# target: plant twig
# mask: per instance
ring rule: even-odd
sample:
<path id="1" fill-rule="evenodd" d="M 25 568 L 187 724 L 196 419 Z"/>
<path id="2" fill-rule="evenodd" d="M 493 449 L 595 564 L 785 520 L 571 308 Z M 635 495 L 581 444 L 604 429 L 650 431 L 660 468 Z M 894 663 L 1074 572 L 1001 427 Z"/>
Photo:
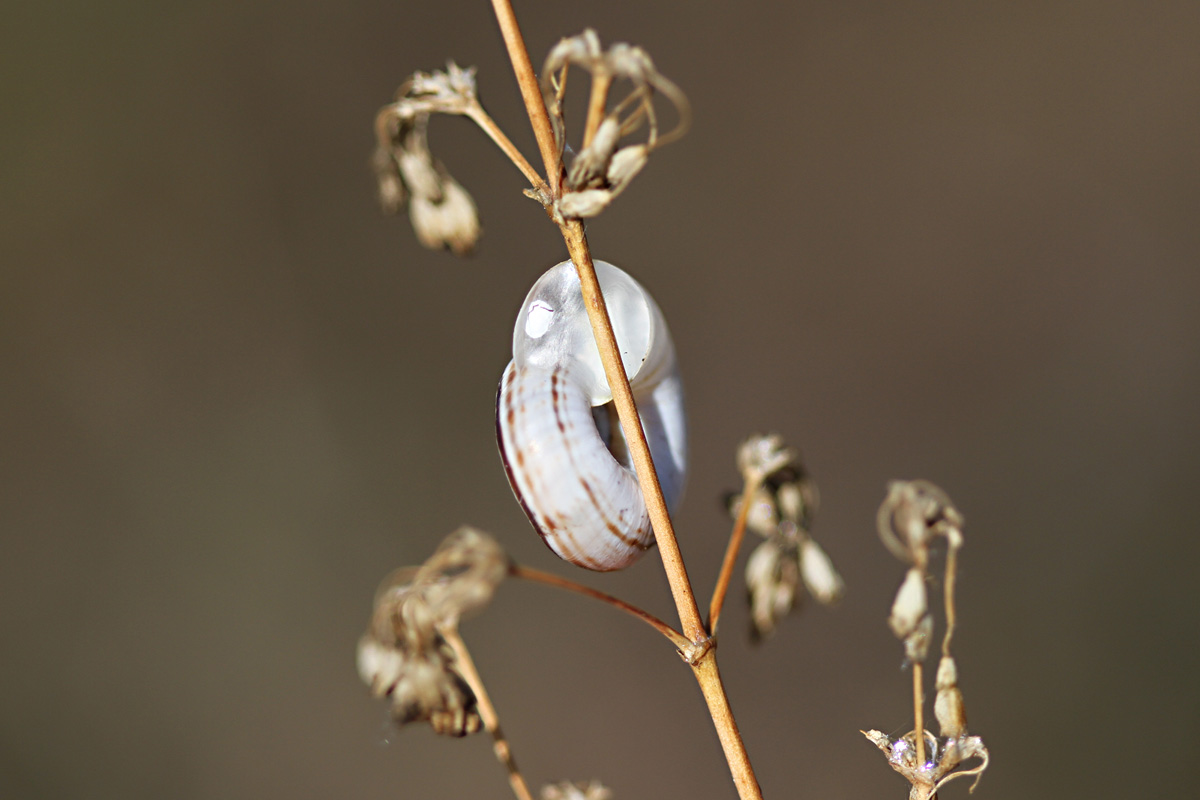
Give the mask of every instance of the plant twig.
<path id="1" fill-rule="evenodd" d="M 685 652 L 691 643 L 671 626 L 649 613 L 618 598 L 561 576 L 516 564 L 509 567 L 509 574 L 514 577 L 570 591 L 602 601 L 643 621 L 667 638 L 677 648 Z"/>
<path id="2" fill-rule="evenodd" d="M 715 652 L 700 615 L 631 392 L 602 293 L 596 275 L 581 220 L 573 219 L 560 222 L 560 229 L 580 279 L 582 293 L 606 375 L 647 508 L 684 635 L 692 646 L 689 662 L 704 697 L 741 800 L 761 800 L 762 795 L 734 718 L 717 667 Z M 549 118 L 510 0 L 493 0 L 493 4 L 546 168 L 553 195 L 561 193 L 562 163 L 555 142 Z"/>
<path id="3" fill-rule="evenodd" d="M 448 627 L 438 630 L 454 652 L 456 660 L 455 666 L 475 695 L 478 710 L 485 727 L 493 738 L 493 749 L 498 760 L 507 770 L 509 782 L 515 796 L 520 800 L 532 800 L 532 795 L 516 763 L 511 750 L 500 726 L 498 716 L 465 644 L 455 627 Z"/>
<path id="4" fill-rule="evenodd" d="M 957 552 L 958 548 L 952 538 L 947 550 L 944 583 L 944 607 L 946 622 L 946 629 L 943 640 L 942 653 L 943 657 L 949 657 L 951 641 L 956 628 L 955 585 Z"/>
<path id="5" fill-rule="evenodd" d="M 523 155 L 486 112 L 480 104 L 474 103 L 468 108 L 466 115 L 478 125 L 500 148 L 510 160 L 523 174 L 530 182 L 535 189 L 543 192 L 548 191 L 547 184 Z"/>
<path id="6" fill-rule="evenodd" d="M 918 765 L 923 765 L 925 761 L 925 733 L 923 719 L 923 664 L 919 661 L 913 661 L 913 700 L 915 724 L 915 730 L 914 734 Z"/>
<path id="7" fill-rule="evenodd" d="M 711 636 L 716 636 L 719 619 L 744 537 L 752 500 L 759 488 L 760 483 L 747 480 L 744 485 L 741 506 L 732 531 L 710 603 L 708 619 L 708 631 Z"/>
<path id="8" fill-rule="evenodd" d="M 582 145 L 585 150 L 591 143 L 605 115 L 608 95 L 612 82 L 611 76 L 605 72 L 593 72 L 589 103 Z"/>
<path id="9" fill-rule="evenodd" d="M 552 194 L 556 196 L 560 193 L 562 180 L 562 161 L 555 142 L 549 117 L 533 67 L 510 0 L 493 0 L 493 7 L 534 132 L 545 167 Z"/>

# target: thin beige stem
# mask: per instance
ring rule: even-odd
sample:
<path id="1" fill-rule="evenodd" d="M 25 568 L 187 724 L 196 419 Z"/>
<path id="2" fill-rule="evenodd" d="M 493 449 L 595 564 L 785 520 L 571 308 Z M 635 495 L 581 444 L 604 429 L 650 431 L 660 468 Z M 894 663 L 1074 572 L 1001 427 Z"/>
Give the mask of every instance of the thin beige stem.
<path id="1" fill-rule="evenodd" d="M 501 31 L 532 126 L 545 167 L 547 178 L 553 195 L 557 196 L 561 192 L 562 174 L 562 164 L 543 97 L 510 0 L 493 0 L 493 6 Z"/>
<path id="2" fill-rule="evenodd" d="M 567 220 L 559 224 L 566 246 L 580 278 L 583 298 L 625 436 L 648 511 L 683 632 L 697 656 L 691 665 L 707 704 L 741 800 L 761 800 L 761 793 L 717 670 L 715 656 L 690 584 L 617 346 L 607 309 L 596 275 L 581 220 Z M 543 99 L 509 0 L 492 0 L 546 167 L 553 194 L 561 192 L 562 166 Z"/>
<path id="3" fill-rule="evenodd" d="M 609 91 L 612 83 L 612 78 L 606 71 L 593 73 L 588 109 L 582 146 L 585 150 L 589 146 L 597 132 L 605 116 Z"/>
<path id="4" fill-rule="evenodd" d="M 913 700 L 915 724 L 915 744 L 917 752 L 917 765 L 925 765 L 925 741 L 923 715 L 923 665 L 919 662 L 913 662 Z"/>
<path id="5" fill-rule="evenodd" d="M 443 637 L 453 650 L 456 658 L 456 667 L 475 695 L 478 709 L 485 727 L 493 738 L 493 748 L 497 759 L 506 769 L 511 788 L 518 800 L 532 800 L 532 795 L 516 763 L 511 750 L 500 726 L 498 716 L 465 644 L 456 628 L 439 629 Z"/>
<path id="6" fill-rule="evenodd" d="M 762 794 L 730 706 L 718 669 L 715 649 L 709 649 L 692 669 L 704 696 L 735 785 L 741 800 L 762 800 Z"/>
<path id="7" fill-rule="evenodd" d="M 577 220 L 567 220 L 561 227 L 569 253 L 579 275 L 584 304 L 592 326 L 600 356 L 645 501 L 676 606 L 680 617 L 683 634 L 693 643 L 700 643 L 708 638 L 685 567 L 633 397 L 591 257 L 582 223 Z"/>
<path id="8" fill-rule="evenodd" d="M 958 547 L 951 542 L 947 552 L 944 583 L 944 605 L 946 621 L 946 631 L 943 638 L 942 651 L 943 657 L 949 657 L 951 642 L 956 625 L 955 587 L 957 552 Z"/>
<path id="9" fill-rule="evenodd" d="M 689 649 L 690 642 L 671 626 L 649 613 L 618 598 L 561 576 L 531 568 L 515 564 L 509 567 L 509 574 L 514 577 L 570 591 L 602 601 L 646 623 L 663 635 L 678 649 L 682 651 Z"/>
<path id="10" fill-rule="evenodd" d="M 740 509 L 733 528 L 710 603 L 708 630 L 711 636 L 716 636 L 720 616 L 740 550 L 743 543 L 749 513 L 753 499 L 759 488 L 759 482 L 747 480 L 744 485 Z"/>
<path id="11" fill-rule="evenodd" d="M 478 125 L 500 148 L 515 166 L 519 169 L 534 188 L 544 193 L 548 191 L 548 186 L 540 175 L 488 114 L 480 104 L 476 103 L 467 109 L 466 115 Z"/>

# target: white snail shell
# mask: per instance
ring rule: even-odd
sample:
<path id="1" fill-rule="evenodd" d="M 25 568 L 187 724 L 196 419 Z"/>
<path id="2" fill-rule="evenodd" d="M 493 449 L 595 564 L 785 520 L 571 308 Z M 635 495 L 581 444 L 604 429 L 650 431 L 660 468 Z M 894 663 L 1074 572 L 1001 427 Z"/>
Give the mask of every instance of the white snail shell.
<path id="1" fill-rule="evenodd" d="M 504 372 L 497 398 L 498 443 L 513 491 L 546 544 L 561 558 L 588 569 L 607 571 L 628 567 L 655 543 L 650 521 L 611 400 L 611 395 L 586 313 L 576 270 L 568 260 L 547 271 L 533 286 L 519 312 L 513 336 L 513 358 Z M 681 498 L 686 472 L 686 431 L 682 388 L 671 339 L 659 308 L 643 287 L 622 270 L 601 260 L 594 264 L 668 507 L 673 510 Z"/>

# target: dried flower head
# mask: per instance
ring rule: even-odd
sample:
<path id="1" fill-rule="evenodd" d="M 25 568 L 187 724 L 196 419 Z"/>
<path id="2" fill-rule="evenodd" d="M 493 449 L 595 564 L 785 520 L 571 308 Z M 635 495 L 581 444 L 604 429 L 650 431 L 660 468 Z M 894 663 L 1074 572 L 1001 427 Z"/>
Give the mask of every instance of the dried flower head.
<path id="1" fill-rule="evenodd" d="M 543 786 L 540 793 L 541 800 L 611 800 L 612 792 L 596 779 L 586 782 L 562 782 Z"/>
<path id="2" fill-rule="evenodd" d="M 376 119 L 377 146 L 371 163 L 377 178 L 379 198 L 385 212 L 397 213 L 408 203 L 411 222 L 421 244 L 432 249 L 448 248 L 460 256 L 472 251 L 481 233 L 475 204 L 467 192 L 430 153 L 427 142 L 428 119 L 434 113 L 474 116 L 483 112 L 476 95 L 473 67 L 465 70 L 450 62 L 445 72 L 415 73 L 401 88 L 395 102 L 381 109 Z"/>
<path id="3" fill-rule="evenodd" d="M 912 481 L 894 481 L 888 484 L 888 493 L 877 514 L 877 528 L 883 543 L 897 558 L 908 563 L 923 563 L 930 540 L 937 535 L 951 537 L 962 528 L 963 518 L 944 491 L 928 481 L 916 480 Z"/>
<path id="4" fill-rule="evenodd" d="M 924 750 L 926 757 L 925 763 L 918 763 L 917 750 L 912 733 L 894 740 L 878 730 L 859 731 L 883 752 L 892 768 L 908 780 L 911 785 L 910 800 L 930 800 L 949 781 L 962 777 L 976 776 L 971 788 L 972 792 L 990 760 L 987 749 L 980 737 L 962 736 L 940 740 L 924 731 Z M 970 759 L 979 759 L 982 763 L 970 769 L 958 769 L 962 764 Z"/>
<path id="5" fill-rule="evenodd" d="M 780 436 L 772 434 L 752 436 L 740 445 L 737 454 L 738 467 L 747 488 L 741 495 L 731 495 L 728 499 L 730 513 L 736 519 L 740 516 L 743 497 L 749 493 L 751 505 L 746 513 L 746 526 L 766 540 L 756 547 L 747 561 L 745 576 L 751 609 L 751 637 L 760 639 L 773 633 L 779 621 L 796 606 L 800 582 L 818 602 L 828 605 L 835 603 L 844 592 L 844 584 L 826 553 L 812 538 L 810 530 L 819 499 L 815 484 L 805 471 L 795 451 L 785 446 Z"/>
<path id="6" fill-rule="evenodd" d="M 482 723 L 476 704 L 476 698 L 456 666 L 453 650 L 447 643 L 442 632 L 455 628 L 463 615 L 484 607 L 507 572 L 507 560 L 499 546 L 486 533 L 463 527 L 450 536 L 424 566 L 397 570 L 378 591 L 371 620 L 358 648 L 358 672 L 375 697 L 390 699 L 394 718 L 401 724 L 427 720 L 438 734 L 461 736 L 480 730 Z"/>
<path id="7" fill-rule="evenodd" d="M 588 126 L 582 146 L 567 170 L 562 196 L 552 203 L 552 211 L 558 219 L 594 217 L 605 209 L 632 181 L 645 165 L 653 149 L 683 136 L 690 122 L 690 106 L 684 93 L 657 70 L 648 54 L 640 48 L 620 42 L 603 51 L 596 32 L 589 29 L 576 36 L 562 39 L 548 54 L 541 72 L 541 86 L 560 154 L 566 150 L 566 125 L 562 104 L 565 85 L 562 77 L 568 65 L 580 67 L 591 74 L 593 82 Z M 658 116 L 652 99 L 656 93 L 661 94 L 674 106 L 678 120 L 675 129 L 660 135 Z M 633 88 L 610 112 L 607 108 L 609 92 L 614 82 L 626 80 Z M 646 141 L 621 145 L 622 141 L 645 126 L 647 133 Z"/>

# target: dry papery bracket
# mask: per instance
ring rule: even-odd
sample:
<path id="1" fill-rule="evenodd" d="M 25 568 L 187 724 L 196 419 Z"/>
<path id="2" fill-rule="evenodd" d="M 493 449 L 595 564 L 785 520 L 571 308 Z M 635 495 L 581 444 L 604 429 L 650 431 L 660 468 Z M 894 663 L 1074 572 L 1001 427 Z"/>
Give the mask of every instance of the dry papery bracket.
<path id="1" fill-rule="evenodd" d="M 726 498 L 734 524 L 706 614 L 703 618 L 669 518 L 686 476 L 687 452 L 682 386 L 665 320 L 654 301 L 631 275 L 591 257 L 582 219 L 598 216 L 626 189 L 658 148 L 684 135 L 691 120 L 687 98 L 641 48 L 619 43 L 604 49 L 593 30 L 562 40 L 551 49 L 537 78 L 509 1 L 493 0 L 494 9 L 539 147 L 545 176 L 533 167 L 487 114 L 476 94 L 474 71 L 449 63 L 445 71 L 414 73 L 376 118 L 377 147 L 372 162 L 384 211 L 407 211 L 421 244 L 463 255 L 474 248 L 481 232 L 474 200 L 428 149 L 428 120 L 435 113 L 470 117 L 501 149 L 531 183 L 525 194 L 540 203 L 563 237 L 570 258 L 539 279 L 518 314 L 513 355 L 496 399 L 499 447 L 514 493 L 537 531 L 556 554 L 577 566 L 600 571 L 624 568 L 656 544 L 679 617 L 678 626 L 577 581 L 514 563 L 492 536 L 467 526 L 451 534 L 424 565 L 395 570 L 381 586 L 357 654 L 360 674 L 375 696 L 388 701 L 396 723 L 428 722 L 436 733 L 462 737 L 486 729 L 517 798 L 533 797 L 458 627 L 463 616 L 483 610 L 504 578 L 517 578 L 583 594 L 625 612 L 662 633 L 693 672 L 708 708 L 739 798 L 762 796 L 717 669 L 716 645 L 719 622 L 747 529 L 762 538 L 744 567 L 752 636 L 759 641 L 771 636 L 805 591 L 820 604 L 834 605 L 844 592 L 844 582 L 811 531 L 820 496 L 797 454 L 776 435 L 751 435 L 735 454 L 743 487 Z M 874 730 L 863 732 L 910 783 L 910 798 L 930 798 L 950 779 L 983 773 L 989 757 L 981 739 L 968 734 L 957 665 L 951 656 L 956 558 L 962 543 L 962 518 L 943 491 L 924 481 L 892 483 L 877 518 L 884 545 L 909 566 L 888 620 L 913 668 L 914 727 L 896 739 Z M 934 631 L 925 591 L 934 543 L 947 545 L 944 585 L 945 635 L 935 685 L 939 737 L 924 729 L 923 663 Z M 563 108 L 568 85 L 581 87 L 580 70 L 589 77 L 586 118 L 574 157 L 564 164 L 569 132 Z M 545 784 L 543 799 L 600 800 L 612 794 L 599 781 Z M 662 130 L 659 116 L 669 106 L 672 127 Z"/>

